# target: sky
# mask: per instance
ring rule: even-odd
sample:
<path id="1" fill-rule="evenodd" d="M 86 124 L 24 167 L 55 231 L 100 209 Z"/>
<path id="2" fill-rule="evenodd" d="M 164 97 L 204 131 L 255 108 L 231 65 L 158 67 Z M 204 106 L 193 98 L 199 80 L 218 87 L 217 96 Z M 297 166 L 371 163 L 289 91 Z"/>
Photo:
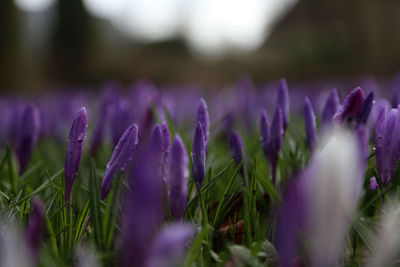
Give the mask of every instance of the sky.
<path id="1" fill-rule="evenodd" d="M 128 36 L 145 43 L 166 40 L 177 37 L 181 37 L 186 41 L 193 52 L 210 57 L 218 57 L 232 51 L 237 52 L 250 52 L 260 47 L 269 34 L 274 23 L 295 4 L 297 0 L 83 0 L 84 4 L 89 13 L 96 17 L 108 20 L 115 28 Z M 18 7 L 24 11 L 34 13 L 44 12 L 55 6 L 55 0 L 14 0 Z"/>

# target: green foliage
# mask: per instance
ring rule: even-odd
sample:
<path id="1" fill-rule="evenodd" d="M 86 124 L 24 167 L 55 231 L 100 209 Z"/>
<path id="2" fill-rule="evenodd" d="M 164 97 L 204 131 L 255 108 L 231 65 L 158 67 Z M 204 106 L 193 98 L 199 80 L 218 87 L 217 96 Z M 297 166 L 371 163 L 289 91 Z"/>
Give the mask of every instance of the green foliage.
<path id="1" fill-rule="evenodd" d="M 237 259 L 246 266 L 273 266 L 277 264 L 278 254 L 274 246 L 274 235 L 277 211 L 283 201 L 282 196 L 286 183 L 296 175 L 308 162 L 310 154 L 305 145 L 305 136 L 296 135 L 291 126 L 285 136 L 284 145 L 278 161 L 278 182 L 276 186 L 272 184 L 268 164 L 260 145 L 258 134 L 241 131 L 245 144 L 246 159 L 237 166 L 231 158 L 226 139 L 223 135 L 211 136 L 207 159 L 207 177 L 202 188 L 196 188 L 193 177 L 189 177 L 189 197 L 183 220 L 194 224 L 197 233 L 189 247 L 182 266 L 223 266 Z M 103 145 L 92 159 L 85 154 L 74 186 L 71 202 L 65 204 L 64 195 L 63 154 L 65 150 L 61 144 L 49 140 L 40 142 L 26 171 L 19 177 L 12 151 L 8 145 L 2 152 L 0 160 L 0 215 L 3 219 L 24 228 L 31 211 L 31 199 L 38 196 L 45 204 L 45 234 L 41 251 L 40 266 L 71 266 L 75 261 L 75 252 L 79 246 L 85 245 L 95 250 L 105 266 L 117 266 L 118 248 L 122 218 L 121 202 L 127 189 L 126 175 L 120 173 L 115 177 L 109 194 L 104 201 L 100 201 L 100 184 L 105 168 L 105 164 L 111 155 L 111 147 Z M 393 184 L 383 189 L 372 191 L 368 189 L 369 178 L 376 175 L 375 156 L 373 152 L 369 158 L 364 185 L 365 193 L 360 202 L 357 216 L 354 218 L 348 240 L 350 254 L 345 261 L 347 265 L 362 265 L 364 253 L 373 251 L 370 237 L 380 213 L 380 209 L 390 194 L 399 197 L 400 174 L 398 170 Z M 190 131 L 184 127 L 180 129 L 173 128 L 171 117 L 166 113 L 172 135 L 180 133 L 190 153 L 191 140 Z"/>

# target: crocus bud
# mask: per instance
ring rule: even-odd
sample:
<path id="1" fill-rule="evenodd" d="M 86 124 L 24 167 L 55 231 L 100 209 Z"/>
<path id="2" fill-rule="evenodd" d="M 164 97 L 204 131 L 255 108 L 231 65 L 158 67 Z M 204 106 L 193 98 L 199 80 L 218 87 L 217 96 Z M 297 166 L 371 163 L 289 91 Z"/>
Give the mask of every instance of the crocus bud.
<path id="1" fill-rule="evenodd" d="M 317 140 L 316 119 L 310 100 L 306 96 L 304 110 L 304 115 L 305 127 L 306 133 L 307 145 L 310 151 L 313 150 L 313 149 L 316 144 Z"/>
<path id="2" fill-rule="evenodd" d="M 232 131 L 234 123 L 234 114 L 233 112 L 229 112 L 224 116 L 223 123 L 223 128 L 222 132 L 225 136 L 229 136 L 229 133 Z"/>
<path id="3" fill-rule="evenodd" d="M 141 128 L 139 135 L 139 139 L 142 145 L 148 144 L 149 137 L 154 126 L 154 116 L 150 104 L 146 109 L 142 118 L 141 119 L 139 126 L 140 130 Z"/>
<path id="4" fill-rule="evenodd" d="M 373 106 L 374 100 L 374 93 L 372 90 L 368 95 L 364 102 L 362 110 L 357 114 L 356 119 L 357 124 L 361 124 L 366 125 L 367 122 Z"/>
<path id="5" fill-rule="evenodd" d="M 129 126 L 131 123 L 131 119 L 130 108 L 127 100 L 123 99 L 120 99 L 114 103 L 113 108 L 111 114 L 110 122 L 111 130 L 111 135 L 113 143 L 116 146 L 120 138 L 124 132 Z"/>
<path id="6" fill-rule="evenodd" d="M 171 135 L 169 131 L 168 126 L 166 122 L 163 122 L 163 124 L 161 126 L 163 138 L 163 149 L 164 159 L 168 154 L 170 149 L 171 143 Z"/>
<path id="7" fill-rule="evenodd" d="M 340 103 L 340 101 L 337 89 L 335 87 L 330 93 L 325 103 L 322 113 L 321 119 L 321 123 L 322 127 L 331 123 L 333 117 L 337 111 L 339 107 Z"/>
<path id="8" fill-rule="evenodd" d="M 24 172 L 31 157 L 32 153 L 40 134 L 40 116 L 39 111 L 36 106 L 30 105 L 25 108 L 21 120 L 19 124 L 19 129 L 17 133 L 17 137 L 16 152 L 19 162 L 20 166 L 20 175 Z"/>
<path id="9" fill-rule="evenodd" d="M 158 234 L 153 243 L 150 250 L 150 255 L 146 267 L 161 267 L 159 266 L 167 267 L 180 266 L 180 265 L 184 259 L 185 253 L 194 234 L 193 226 L 186 224 L 177 223 L 166 227 Z"/>
<path id="10" fill-rule="evenodd" d="M 119 171 L 125 171 L 129 165 L 133 158 L 138 142 L 138 128 L 136 124 L 132 124 L 123 134 L 114 150 L 110 160 L 107 164 L 101 186 L 100 195 L 101 199 L 105 199 L 111 187 L 112 181 L 115 175 Z"/>
<path id="11" fill-rule="evenodd" d="M 112 90 L 110 89 L 105 91 L 102 97 L 102 101 L 101 101 L 99 114 L 98 118 L 97 123 L 94 130 L 93 135 L 90 146 L 90 152 L 93 156 L 94 155 L 99 147 L 102 143 L 107 121 L 109 117 L 111 107 L 116 97 L 116 92 Z"/>
<path id="12" fill-rule="evenodd" d="M 205 170 L 206 152 L 206 148 L 203 131 L 202 128 L 202 123 L 198 122 L 195 130 L 193 142 L 192 156 L 193 166 L 193 176 L 195 183 L 199 186 L 201 186 L 204 180 L 205 176 Z"/>
<path id="13" fill-rule="evenodd" d="M 164 171 L 169 153 L 170 152 L 171 140 L 171 135 L 169 131 L 168 126 L 166 122 L 163 122 L 163 124 L 161 126 L 163 138 L 163 146 L 162 155 L 163 153 L 162 160 L 162 167 L 163 177 L 165 176 Z"/>
<path id="14" fill-rule="evenodd" d="M 231 153 L 232 156 L 235 161 L 236 164 L 238 164 L 242 161 L 243 157 L 243 150 L 244 146 L 242 141 L 239 135 L 234 131 L 232 131 L 229 137 L 229 140 L 228 140 Z"/>
<path id="15" fill-rule="evenodd" d="M 373 191 L 378 189 L 379 188 L 379 184 L 377 182 L 376 177 L 371 177 L 370 180 L 369 189 L 373 190 Z"/>
<path id="16" fill-rule="evenodd" d="M 151 134 L 148 146 L 149 152 L 150 157 L 152 157 L 154 164 L 160 172 L 161 175 L 162 171 L 162 165 L 164 146 L 164 138 L 162 130 L 160 125 L 156 124 L 155 128 L 153 130 L 152 134 Z"/>
<path id="17" fill-rule="evenodd" d="M 168 162 L 168 170 L 167 181 L 168 185 L 171 210 L 173 216 L 176 220 L 180 220 L 183 216 L 186 207 L 187 201 L 187 186 L 189 173 L 188 164 L 188 155 L 185 147 L 178 133 L 175 137 L 172 147 L 170 158 Z"/>
<path id="18" fill-rule="evenodd" d="M 33 258 L 37 259 L 39 255 L 39 252 L 42 240 L 45 223 L 45 211 L 43 203 L 38 199 L 33 199 L 32 202 L 33 209 L 30 215 L 28 223 L 25 230 L 25 241 L 30 252 Z"/>
<path id="19" fill-rule="evenodd" d="M 162 219 L 161 202 L 161 178 L 159 172 L 153 167 L 153 163 L 150 155 L 148 155 L 148 151 L 142 150 L 137 157 L 128 178 L 129 180 L 131 191 L 129 192 L 124 205 L 122 217 L 123 218 L 121 230 L 120 255 L 119 259 L 122 266 L 144 266 L 148 258 L 150 251 L 148 248 L 151 246 Z"/>
<path id="20" fill-rule="evenodd" d="M 278 87 L 278 92 L 277 103 L 281 110 L 283 121 L 283 125 L 284 131 L 287 129 L 289 121 L 290 104 L 288 87 L 286 81 L 283 77 L 279 82 Z"/>
<path id="21" fill-rule="evenodd" d="M 11 103 L 7 115 L 7 121 L 6 125 L 7 129 L 7 139 L 11 146 L 16 146 L 17 138 L 19 129 L 23 115 L 25 108 L 23 104 L 15 101 Z"/>
<path id="22" fill-rule="evenodd" d="M 271 124 L 270 134 L 270 138 L 267 147 L 268 156 L 267 157 L 269 161 L 272 175 L 272 180 L 275 185 L 276 179 L 276 172 L 278 156 L 280 150 L 283 142 L 284 129 L 283 128 L 283 119 L 280 107 L 277 107 Z"/>
<path id="23" fill-rule="evenodd" d="M 268 117 L 267 112 L 264 110 L 261 111 L 260 129 L 261 135 L 261 139 L 263 150 L 265 155 L 268 155 L 268 144 L 270 136 L 269 120 Z"/>
<path id="24" fill-rule="evenodd" d="M 76 177 L 79 167 L 83 149 L 84 143 L 86 137 L 87 119 L 86 109 L 83 106 L 76 115 L 71 127 L 68 138 L 67 143 L 66 155 L 64 171 L 65 181 L 65 201 L 69 203 L 73 183 Z"/>
<path id="25" fill-rule="evenodd" d="M 400 135 L 398 134 L 400 131 L 400 114 L 397 109 L 390 109 L 388 112 L 386 108 L 383 108 L 380 113 L 377 120 L 376 125 L 375 141 L 377 166 L 378 174 L 383 186 L 387 186 L 391 181 L 393 177 L 400 155 Z"/>
<path id="26" fill-rule="evenodd" d="M 339 108 L 335 115 L 334 114 L 333 121 L 334 121 L 338 123 L 342 123 L 344 121 L 352 118 L 356 115 L 362 110 L 364 102 L 364 93 L 363 91 L 359 86 L 352 91 L 350 93 L 345 99 L 343 103 Z"/>
<path id="27" fill-rule="evenodd" d="M 300 180 L 295 178 L 290 181 L 283 194 L 283 202 L 278 214 L 278 221 L 276 231 L 276 247 L 279 253 L 280 266 L 284 267 L 295 266 L 299 265 L 293 265 L 293 261 L 300 255 L 300 237 L 304 227 L 303 222 L 305 216 L 304 201 L 304 197 L 302 194 Z"/>
<path id="28" fill-rule="evenodd" d="M 196 123 L 200 122 L 202 127 L 204 136 L 204 141 L 207 149 L 208 146 L 209 136 L 210 135 L 209 130 L 209 116 L 207 108 L 207 105 L 203 98 L 201 98 L 197 109 L 196 116 Z"/>

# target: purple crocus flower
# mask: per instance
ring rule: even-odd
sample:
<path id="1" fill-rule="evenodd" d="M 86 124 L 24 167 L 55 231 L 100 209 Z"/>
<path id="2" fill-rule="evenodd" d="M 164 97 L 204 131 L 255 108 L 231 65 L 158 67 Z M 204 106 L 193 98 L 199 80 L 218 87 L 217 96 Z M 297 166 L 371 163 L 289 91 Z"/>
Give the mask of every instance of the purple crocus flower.
<path id="1" fill-rule="evenodd" d="M 146 267 L 161 267 L 159 266 L 168 267 L 179 266 L 184 257 L 189 244 L 194 234 L 193 226 L 186 224 L 177 223 L 163 228 L 162 231 L 156 237 L 150 250 L 150 255 L 146 265 Z"/>
<path id="2" fill-rule="evenodd" d="M 321 124 L 323 128 L 327 124 L 331 123 L 333 117 L 337 111 L 339 107 L 340 103 L 340 100 L 338 92 L 336 88 L 330 92 L 330 93 L 325 103 L 322 113 L 321 120 Z"/>
<path id="3" fill-rule="evenodd" d="M 281 110 L 283 121 L 283 128 L 285 132 L 287 128 L 289 121 L 290 104 L 289 93 L 288 88 L 286 80 L 282 78 L 279 83 L 278 86 L 278 90 L 277 103 Z"/>
<path id="4" fill-rule="evenodd" d="M 229 136 L 229 134 L 232 130 L 234 125 L 234 114 L 233 112 L 229 112 L 224 116 L 223 123 L 222 132 L 225 136 Z"/>
<path id="5" fill-rule="evenodd" d="M 378 189 L 379 188 L 379 184 L 377 182 L 376 177 L 371 177 L 370 180 L 369 189 L 373 190 L 373 191 Z"/>
<path id="6" fill-rule="evenodd" d="M 68 138 L 67 143 L 66 155 L 64 171 L 65 179 L 65 201 L 69 203 L 73 183 L 76 177 L 79 167 L 83 149 L 84 143 L 86 137 L 87 119 L 86 109 L 83 106 L 76 115 L 71 127 Z"/>
<path id="7" fill-rule="evenodd" d="M 102 144 L 107 120 L 110 114 L 110 110 L 114 101 L 115 101 L 116 97 L 116 92 L 110 88 L 104 92 L 102 98 L 102 102 L 101 100 L 99 115 L 97 123 L 95 127 L 93 135 L 90 146 L 90 152 L 92 155 L 95 154 L 100 145 Z"/>
<path id="8" fill-rule="evenodd" d="M 238 81 L 238 86 L 239 90 L 238 95 L 239 98 L 237 102 L 238 107 L 240 107 L 240 112 L 243 118 L 243 121 L 247 131 L 252 132 L 251 108 L 252 108 L 251 98 L 253 85 L 251 78 L 248 76 L 242 76 Z"/>
<path id="9" fill-rule="evenodd" d="M 276 109 L 271 125 L 270 132 L 270 138 L 268 142 L 267 149 L 267 157 L 269 161 L 272 175 L 272 181 L 275 185 L 276 179 L 276 170 L 277 166 L 278 154 L 281 148 L 283 141 L 284 130 L 283 125 L 283 119 L 280 107 L 278 106 Z"/>
<path id="10" fill-rule="evenodd" d="M 304 198 L 302 194 L 301 187 L 299 179 L 295 179 L 290 181 L 285 191 L 283 204 L 279 211 L 276 235 L 276 245 L 279 255 L 280 266 L 285 267 L 296 266 L 293 264 L 300 252 L 300 241 L 301 231 L 303 231 L 305 215 Z"/>
<path id="11" fill-rule="evenodd" d="M 8 112 L 7 121 L 7 130 L 8 128 L 7 135 L 7 139 L 9 143 L 10 143 L 12 147 L 15 147 L 16 143 L 16 139 L 18 135 L 19 128 L 25 108 L 25 106 L 21 103 L 16 101 L 12 103 L 10 109 L 9 107 L 10 112 Z"/>
<path id="12" fill-rule="evenodd" d="M 187 186 L 189 173 L 188 164 L 188 155 L 185 147 L 178 133 L 175 137 L 172 147 L 170 158 L 168 162 L 168 171 L 167 180 L 169 191 L 169 195 L 171 210 L 173 216 L 176 220 L 180 220 L 183 216 L 186 207 L 187 201 Z"/>
<path id="13" fill-rule="evenodd" d="M 235 161 L 236 164 L 238 164 L 242 161 L 243 157 L 243 149 L 244 147 L 243 142 L 240 137 L 239 134 L 234 131 L 232 131 L 229 137 L 229 140 L 228 140 L 231 153 L 232 156 Z"/>
<path id="14" fill-rule="evenodd" d="M 115 175 L 119 171 L 125 171 L 129 165 L 133 158 L 138 142 L 138 129 L 136 124 L 132 124 L 123 134 L 115 148 L 110 160 L 107 164 L 101 186 L 100 195 L 101 199 L 105 199 L 111 187 L 112 181 Z"/>
<path id="15" fill-rule="evenodd" d="M 268 153 L 268 143 L 270 138 L 270 134 L 269 121 L 267 113 L 265 110 L 262 110 L 261 113 L 260 128 L 261 136 L 261 140 L 264 153 L 266 156 Z"/>
<path id="16" fill-rule="evenodd" d="M 162 164 L 164 152 L 164 138 L 161 126 L 157 123 L 155 127 L 153 130 L 152 134 L 151 134 L 148 146 L 150 156 L 152 157 L 154 164 L 160 172 L 161 175 L 162 171 Z"/>
<path id="17" fill-rule="evenodd" d="M 122 224 L 120 246 L 120 255 L 119 259 L 122 266 L 145 266 L 147 260 L 150 254 L 150 248 L 153 242 L 157 230 L 162 220 L 161 201 L 161 180 L 160 173 L 153 166 L 152 158 L 144 149 L 138 156 L 129 175 L 129 179 L 131 190 L 127 196 L 123 210 Z"/>
<path id="18" fill-rule="evenodd" d="M 205 176 L 205 171 L 206 151 L 206 147 L 205 140 L 203 132 L 202 125 L 200 122 L 198 122 L 195 130 L 193 142 L 192 156 L 193 166 L 193 177 L 195 182 L 197 186 L 201 186 L 204 180 Z"/>
<path id="19" fill-rule="evenodd" d="M 364 102 L 362 110 L 357 114 L 356 119 L 357 124 L 361 124 L 366 125 L 370 114 L 374 103 L 374 93 L 372 90 L 368 95 Z"/>
<path id="20" fill-rule="evenodd" d="M 25 230 L 25 241 L 28 248 L 33 258 L 38 259 L 40 247 L 41 245 L 43 234 L 45 223 L 45 209 L 43 203 L 38 199 L 33 199 L 32 204 L 33 208 L 29 218 L 28 223 Z"/>
<path id="21" fill-rule="evenodd" d="M 153 128 L 154 122 L 154 116 L 151 107 L 151 105 L 149 105 L 146 110 L 141 120 L 139 125 L 140 129 L 139 138 L 140 141 L 143 145 L 148 143 L 148 139 L 150 135 Z"/>
<path id="22" fill-rule="evenodd" d="M 120 138 L 124 132 L 129 126 L 131 123 L 131 118 L 130 109 L 128 101 L 124 99 L 120 99 L 114 103 L 113 108 L 111 114 L 110 122 L 111 130 L 111 135 L 114 146 L 116 146 Z"/>
<path id="23" fill-rule="evenodd" d="M 19 124 L 19 129 L 17 133 L 16 146 L 16 152 L 19 162 L 20 167 L 19 172 L 21 175 L 25 170 L 31 157 L 32 153 L 40 134 L 40 116 L 39 111 L 36 106 L 31 104 L 26 107 L 22 115 L 21 120 Z"/>
<path id="24" fill-rule="evenodd" d="M 305 102 L 304 111 L 304 115 L 305 127 L 306 133 L 307 145 L 310 151 L 315 147 L 317 140 L 317 139 L 316 119 L 313 108 L 310 101 L 308 97 L 306 97 Z"/>
<path id="25" fill-rule="evenodd" d="M 163 145 L 162 154 L 163 152 L 162 162 L 163 176 L 165 176 L 164 174 L 164 170 L 167 160 L 167 158 L 169 154 L 171 143 L 171 135 L 166 122 L 163 122 L 163 123 L 161 126 L 163 138 Z"/>
<path id="26" fill-rule="evenodd" d="M 387 186 L 391 181 L 398 163 L 400 155 L 400 137 L 398 133 L 400 132 L 400 114 L 397 109 L 392 109 L 388 110 L 385 108 L 383 108 L 380 113 L 377 120 L 376 125 L 375 144 L 376 150 L 376 154 L 377 166 L 379 177 L 378 177 L 382 182 L 383 186 Z"/>
<path id="27" fill-rule="evenodd" d="M 359 86 L 352 91 L 350 93 L 345 99 L 343 103 L 339 108 L 335 115 L 334 114 L 333 121 L 334 121 L 338 123 L 341 123 L 346 120 L 351 119 L 354 117 L 362 110 L 364 102 L 364 93 L 363 91 Z"/>
<path id="28" fill-rule="evenodd" d="M 203 130 L 205 144 L 206 146 L 206 151 L 208 147 L 209 135 L 210 135 L 209 128 L 209 116 L 206 102 L 205 101 L 202 97 L 201 99 L 197 109 L 196 116 L 196 123 L 200 122 Z"/>

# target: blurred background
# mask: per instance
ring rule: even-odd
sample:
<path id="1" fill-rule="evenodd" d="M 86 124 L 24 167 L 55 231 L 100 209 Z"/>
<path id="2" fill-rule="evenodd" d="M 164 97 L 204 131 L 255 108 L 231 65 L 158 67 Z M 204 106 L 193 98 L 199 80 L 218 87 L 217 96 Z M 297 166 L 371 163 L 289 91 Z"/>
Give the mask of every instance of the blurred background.
<path id="1" fill-rule="evenodd" d="M 81 86 L 96 87 L 108 81 L 117 81 L 127 85 L 139 78 L 146 77 L 153 79 L 157 83 L 195 83 L 206 86 L 236 81 L 237 77 L 244 74 L 249 75 L 257 82 L 284 77 L 291 81 L 328 80 L 370 75 L 381 78 L 392 77 L 400 68 L 400 1 L 394 0 L 376 1 L 350 0 L 187 0 L 0 0 L 0 90 L 43 90 Z"/>

